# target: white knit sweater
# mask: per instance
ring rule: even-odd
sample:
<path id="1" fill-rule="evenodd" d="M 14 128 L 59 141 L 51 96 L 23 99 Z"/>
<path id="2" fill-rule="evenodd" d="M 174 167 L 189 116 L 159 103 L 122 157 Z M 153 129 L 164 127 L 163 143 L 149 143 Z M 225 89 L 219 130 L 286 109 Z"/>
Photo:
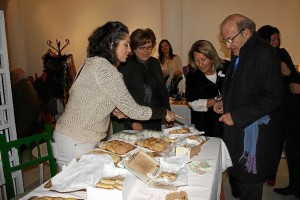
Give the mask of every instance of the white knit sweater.
<path id="1" fill-rule="evenodd" d="M 116 107 L 129 117 L 133 119 L 142 120 L 147 120 L 151 118 L 152 112 L 151 108 L 138 105 L 128 91 L 124 83 L 122 75 L 115 67 L 104 58 L 96 57 L 86 59 L 83 67 L 79 75 L 73 84 L 69 92 L 69 99 L 64 112 L 57 121 L 55 129 L 62 134 L 66 135 L 82 142 L 94 143 L 104 138 L 107 134 L 110 119 L 110 115 Z"/>

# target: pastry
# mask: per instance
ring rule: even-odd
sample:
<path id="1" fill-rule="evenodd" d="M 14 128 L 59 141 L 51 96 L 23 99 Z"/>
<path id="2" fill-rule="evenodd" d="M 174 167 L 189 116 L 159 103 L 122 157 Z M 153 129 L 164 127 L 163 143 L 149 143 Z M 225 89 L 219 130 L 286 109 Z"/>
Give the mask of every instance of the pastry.
<path id="1" fill-rule="evenodd" d="M 121 141 L 115 140 L 111 140 L 113 141 L 109 141 L 106 143 L 104 148 L 107 150 L 111 152 L 119 155 L 123 155 L 134 149 L 134 146 L 128 143 Z M 102 146 L 99 146 L 99 148 L 102 148 Z"/>
<path id="2" fill-rule="evenodd" d="M 169 143 L 163 140 L 158 138 L 150 137 L 150 138 L 142 140 L 143 141 L 138 141 L 138 143 L 137 143 L 139 146 L 147 148 L 156 152 L 161 152 L 165 150 L 169 145 Z"/>
<path id="3" fill-rule="evenodd" d="M 120 176 L 116 176 L 114 177 L 109 177 L 101 178 L 96 185 L 97 188 L 110 189 L 115 189 L 122 190 L 123 188 L 123 183 L 125 179 L 124 177 Z"/>

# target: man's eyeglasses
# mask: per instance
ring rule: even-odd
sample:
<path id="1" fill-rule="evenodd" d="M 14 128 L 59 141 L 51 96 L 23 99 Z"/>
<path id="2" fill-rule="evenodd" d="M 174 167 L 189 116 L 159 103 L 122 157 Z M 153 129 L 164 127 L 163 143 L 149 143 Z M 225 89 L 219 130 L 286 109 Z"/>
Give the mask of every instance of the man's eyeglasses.
<path id="1" fill-rule="evenodd" d="M 242 33 L 243 30 L 244 32 L 244 29 L 243 29 L 237 33 L 234 37 L 226 38 L 228 39 L 223 39 L 222 41 L 224 44 L 229 43 L 230 43 L 230 44 L 234 42 L 234 40 L 238 35 Z"/>
<path id="2" fill-rule="evenodd" d="M 147 47 L 143 46 L 139 46 L 138 49 L 140 50 L 144 50 L 142 51 L 148 50 L 149 51 L 153 49 L 153 47 L 151 46 Z"/>

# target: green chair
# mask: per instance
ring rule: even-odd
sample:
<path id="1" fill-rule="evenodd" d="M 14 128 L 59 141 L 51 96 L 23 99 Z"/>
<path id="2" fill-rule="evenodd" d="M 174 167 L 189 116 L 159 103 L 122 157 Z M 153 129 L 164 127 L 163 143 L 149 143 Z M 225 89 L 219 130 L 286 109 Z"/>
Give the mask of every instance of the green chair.
<path id="1" fill-rule="evenodd" d="M 52 130 L 50 125 L 46 123 L 44 132 L 38 134 L 23 138 L 7 142 L 5 134 L 0 134 L 0 148 L 2 161 L 5 184 L 7 199 L 11 199 L 17 195 L 14 186 L 13 173 L 20 170 L 34 166 L 37 166 L 42 163 L 48 162 L 50 166 L 50 171 L 51 177 L 55 176 L 57 171 L 56 163 L 52 152 L 51 145 L 50 141 L 52 136 Z M 14 166 L 11 166 L 11 162 L 9 158 L 13 151 L 17 153 L 19 158 L 19 164 L 14 162 Z M 40 146 L 43 142 L 47 144 L 47 155 L 42 155 L 40 151 Z M 22 159 L 21 152 L 24 148 L 27 149 L 28 159 L 24 160 Z M 33 158 L 31 148 L 37 146 L 38 156 Z"/>

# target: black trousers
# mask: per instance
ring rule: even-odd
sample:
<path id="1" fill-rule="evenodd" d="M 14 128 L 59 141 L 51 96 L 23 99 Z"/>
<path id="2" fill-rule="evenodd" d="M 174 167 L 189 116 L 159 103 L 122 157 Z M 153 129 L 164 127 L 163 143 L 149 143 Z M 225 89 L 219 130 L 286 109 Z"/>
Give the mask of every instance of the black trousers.
<path id="1" fill-rule="evenodd" d="M 231 187 L 232 193 L 233 194 L 239 194 L 240 198 L 240 200 L 260 200 L 262 199 L 263 191 L 263 186 L 264 182 L 258 183 L 243 183 L 239 181 L 232 176 L 230 174 L 229 181 Z"/>
<path id="2" fill-rule="evenodd" d="M 260 200 L 262 199 L 263 191 L 263 186 L 264 182 L 260 183 L 240 183 L 240 192 L 241 190 L 240 200 Z"/>

